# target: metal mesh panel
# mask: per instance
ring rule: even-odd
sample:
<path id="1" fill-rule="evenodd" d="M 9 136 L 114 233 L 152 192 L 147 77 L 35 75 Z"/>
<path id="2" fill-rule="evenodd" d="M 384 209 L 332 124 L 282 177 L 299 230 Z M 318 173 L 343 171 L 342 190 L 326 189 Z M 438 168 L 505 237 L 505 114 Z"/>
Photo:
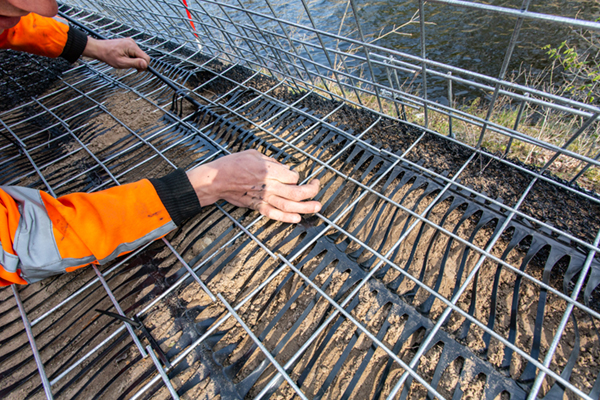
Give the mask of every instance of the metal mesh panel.
<path id="1" fill-rule="evenodd" d="M 33 285 L 1 290 L 0 394 L 9 398 L 322 398 L 599 398 L 598 309 L 600 204 L 597 195 L 575 185 L 585 169 L 598 168 L 598 158 L 568 148 L 575 139 L 596 129 L 598 108 L 511 82 L 505 76 L 522 24 L 531 20 L 597 30 L 600 24 L 528 12 L 528 2 L 519 10 L 451 0 L 436 0 L 438 6 L 466 7 L 514 18 L 514 29 L 499 76 L 491 77 L 426 59 L 426 18 L 420 19 L 422 53 L 418 56 L 384 48 L 365 40 L 356 3 L 349 1 L 347 11 L 357 30 L 345 37 L 315 23 L 311 4 L 297 1 L 297 20 L 284 20 L 271 3 L 197 1 L 185 3 L 166 1 L 65 2 L 60 11 L 106 37 L 132 36 L 153 58 L 152 66 L 163 78 L 147 72 L 117 71 L 101 63 L 84 60 L 60 76 L 62 67 L 27 58 L 43 84 L 34 98 L 0 113 L 1 184 L 32 186 L 59 195 L 77 191 L 93 191 L 167 173 L 175 167 L 190 168 L 234 151 L 255 148 L 297 169 L 303 182 L 320 178 L 322 211 L 293 226 L 266 220 L 254 212 L 222 203 L 209 207 L 170 235 L 108 265 L 90 267 Z M 520 132 L 518 122 L 508 128 L 495 119 L 493 103 L 504 97 L 571 115 L 575 122 L 571 138 L 559 146 Z M 493 93 L 486 118 L 428 99 L 428 79 L 479 86 Z M 508 143 L 530 143 L 556 154 L 539 169 L 484 151 L 487 135 L 498 135 Z M 475 146 L 459 142 L 453 133 L 427 129 L 435 112 L 468 124 L 481 133 Z M 567 158 L 580 162 L 568 181 L 550 176 L 548 166 Z M 422 94 L 405 91 L 396 77 L 418 72 Z M 30 91 L 27 77 L 2 81 L 3 91 Z M 413 106 L 424 114 L 420 121 L 406 121 L 404 111 Z M 426 16 L 427 5 L 415 1 L 415 10 Z M 138 115 L 132 115 L 124 105 L 135 102 Z"/>

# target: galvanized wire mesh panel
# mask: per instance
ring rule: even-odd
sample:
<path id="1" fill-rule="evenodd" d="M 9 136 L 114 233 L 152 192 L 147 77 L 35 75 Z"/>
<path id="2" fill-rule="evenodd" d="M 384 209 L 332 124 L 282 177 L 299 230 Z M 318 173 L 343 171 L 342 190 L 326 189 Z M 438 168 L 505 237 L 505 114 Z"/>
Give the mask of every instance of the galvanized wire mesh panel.
<path id="1" fill-rule="evenodd" d="M 494 93 L 492 103 L 502 95 L 577 116 L 573 138 L 595 130 L 598 108 L 504 81 L 505 70 L 496 79 L 427 60 L 424 36 L 421 57 L 376 46 L 365 41 L 355 3 L 348 1 L 348 15 L 357 24 L 356 38 L 342 37 L 314 24 L 310 3 L 298 2 L 298 21 L 283 20 L 271 3 L 151 2 L 80 2 L 61 11 L 106 36 L 132 36 L 153 58 L 153 66 L 180 89 L 175 91 L 150 73 L 120 72 L 96 62 L 83 61 L 61 77 L 42 64 L 54 89 L 1 114 L 2 183 L 37 187 L 59 195 L 75 191 L 91 191 L 169 172 L 174 167 L 190 168 L 231 152 L 253 147 L 299 170 L 303 181 L 320 178 L 322 211 L 295 226 L 266 221 L 255 213 L 225 204 L 204 208 L 201 214 L 164 239 L 109 265 L 85 269 L 28 287 L 2 290 L 1 394 L 8 397 L 117 398 L 435 398 L 597 398 L 600 392 L 597 321 L 598 309 L 600 204 L 596 195 L 522 164 L 483 151 L 485 135 L 499 134 L 512 143 L 527 142 L 556 153 L 551 162 L 568 157 L 582 162 L 573 177 L 599 163 L 592 157 L 546 142 L 495 122 L 493 111 L 485 119 L 427 99 L 427 80 L 436 76 L 486 87 Z M 515 29 L 504 64 L 508 63 L 523 20 L 530 19 L 596 28 L 598 24 L 458 1 L 439 1 L 443 5 L 474 7 L 515 18 Z M 429 118 L 438 111 L 481 129 L 476 147 L 427 129 Z M 423 95 L 402 91 L 396 78 L 407 70 L 420 72 Z M 421 107 L 424 126 L 402 120 L 406 107 Z M 129 322 L 96 311 L 107 310 L 128 318 Z M 193 107 L 182 96 L 196 99 Z"/>

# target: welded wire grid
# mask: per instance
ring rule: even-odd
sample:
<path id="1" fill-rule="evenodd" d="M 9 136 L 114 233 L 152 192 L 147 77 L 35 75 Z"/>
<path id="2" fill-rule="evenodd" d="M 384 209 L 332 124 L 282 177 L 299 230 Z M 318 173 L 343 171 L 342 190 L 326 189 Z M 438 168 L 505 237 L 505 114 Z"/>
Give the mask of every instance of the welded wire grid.
<path id="1" fill-rule="evenodd" d="M 515 17 L 515 26 L 500 76 L 486 77 L 426 59 L 425 23 L 420 24 L 423 51 L 420 57 L 382 48 L 364 41 L 355 2 L 349 1 L 359 38 L 344 38 L 316 27 L 307 3 L 299 2 L 303 23 L 282 20 L 268 0 L 261 6 L 238 3 L 143 1 L 67 2 L 61 11 L 108 37 L 131 36 L 154 58 L 152 65 L 180 87 L 177 93 L 150 73 L 118 72 L 101 63 L 84 61 L 63 75 L 53 92 L 1 114 L 2 184 L 30 185 L 60 196 L 75 190 L 92 191 L 205 163 L 233 151 L 254 147 L 300 170 L 303 183 L 318 176 L 323 187 L 318 197 L 324 210 L 295 227 L 268 222 L 256 214 L 223 203 L 209 208 L 158 244 L 149 245 L 114 263 L 80 270 L 45 283 L 2 291 L 4 327 L 3 350 L 3 394 L 21 398 L 44 392 L 47 397 L 132 397 L 199 397 L 208 390 L 205 379 L 210 375 L 222 398 L 282 396 L 286 397 L 417 397 L 416 385 L 433 398 L 459 397 L 481 373 L 485 378 L 484 397 L 546 398 L 598 398 L 600 387 L 597 370 L 582 368 L 586 352 L 598 351 L 598 336 L 580 350 L 578 324 L 595 322 L 600 315 L 589 302 L 600 277 L 596 258 L 600 237 L 598 232 L 575 233 L 542 221 L 521 209 L 541 183 L 574 195 L 595 211 L 597 197 L 544 174 L 549 164 L 564 156 L 581 161 L 571 180 L 576 181 L 585 169 L 598 168 L 598 158 L 569 151 L 569 144 L 596 124 L 599 109 L 503 80 L 521 25 L 529 19 L 597 30 L 600 24 L 549 16 L 518 10 L 459 1 L 437 0 L 432 3 L 482 9 Z M 485 119 L 427 100 L 427 77 L 437 77 L 492 90 L 492 104 L 500 95 L 569 113 L 583 120 L 563 149 L 494 122 L 492 113 Z M 516 293 L 534 289 L 540 299 L 528 307 L 538 312 L 529 343 L 517 344 L 517 321 L 507 332 L 494 323 L 494 311 L 485 316 L 475 312 L 477 285 L 493 285 L 477 280 L 487 270 L 492 276 L 511 275 L 515 292 L 512 311 L 495 309 L 506 318 L 524 316 Z M 508 204 L 460 183 L 480 163 L 495 161 L 526 178 L 516 200 Z M 479 147 L 489 132 L 557 152 L 542 170 L 533 170 L 487 153 Z M 374 131 L 401 120 L 403 107 L 421 107 L 424 126 L 409 130 L 400 151 L 385 150 L 367 140 Z M 427 129 L 428 113 L 441 112 L 481 129 L 478 147 L 471 148 Z M 127 93 L 158 115 L 145 129 L 135 131 L 109 107 L 111 97 Z M 450 170 L 440 171 L 414 155 L 421 145 L 437 140 L 466 152 Z M 416 245 L 422 237 L 430 248 L 443 241 L 447 247 L 436 279 L 426 279 L 427 262 L 415 270 L 410 260 L 423 258 Z M 348 104 L 367 108 L 364 99 L 370 95 L 377 99 L 361 132 L 339 124 Z M 251 259 L 257 266 L 237 293 L 220 280 Z M 98 116 L 109 120 L 111 128 L 126 132 L 118 141 L 99 148 L 92 141 L 108 130 L 91 122 Z M 407 70 L 421 75 L 423 96 L 403 92 L 395 76 Z M 168 310 L 181 336 L 156 340 L 165 321 L 153 321 L 160 311 Z M 464 362 L 451 391 L 438 384 L 458 358 Z M 479 356 L 464 344 L 475 331 L 485 343 Z M 503 347 L 504 360 L 493 365 L 484 355 L 491 347 Z M 550 252 L 537 270 L 527 267 L 543 247 Z M 516 358 L 522 362 L 518 385 L 507 372 Z M 567 255 L 558 285 L 550 272 Z M 193 112 L 182 97 L 187 93 L 203 105 Z M 446 261 L 454 257 L 459 268 L 444 277 Z M 341 350 L 334 360 L 322 360 L 335 343 Z M 560 346 L 573 349 L 567 360 L 555 357 Z M 376 82 L 374 69 L 384 70 L 390 80 Z M 429 372 L 423 368 L 437 350 L 441 353 Z M 305 107 L 321 98 L 322 112 Z M 129 321 L 96 312 L 96 308 L 118 314 Z M 393 102 L 396 114 L 386 112 L 385 102 Z M 14 358 L 30 347 L 33 357 Z M 559 310 L 554 322 L 545 318 L 552 310 Z M 375 363 L 374 376 L 360 375 Z M 329 47 L 327 37 L 347 46 Z M 309 316 L 315 321 L 309 328 L 302 324 Z M 593 374 L 585 386 L 580 374 Z M 446 225 L 455 210 L 461 217 Z M 493 310 L 498 294 L 491 294 L 490 306 Z M 192 292 L 201 302 L 187 302 Z M 338 51 L 352 45 L 361 51 Z M 422 16 L 428 7 L 417 1 Z M 28 341 L 22 340 L 21 318 Z M 210 372 L 196 366 L 199 359 Z M 564 340 L 567 330 L 575 339 Z M 338 392 L 326 392 L 335 384 Z"/>

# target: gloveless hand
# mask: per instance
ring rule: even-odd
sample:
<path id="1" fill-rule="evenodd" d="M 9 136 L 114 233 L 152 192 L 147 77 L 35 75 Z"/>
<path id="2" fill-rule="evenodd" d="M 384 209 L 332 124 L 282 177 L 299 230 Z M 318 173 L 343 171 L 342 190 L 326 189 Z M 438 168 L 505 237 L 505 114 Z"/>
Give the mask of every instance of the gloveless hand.
<path id="1" fill-rule="evenodd" d="M 300 222 L 301 218 L 299 214 L 314 213 L 321 209 L 321 204 L 316 201 L 304 201 L 317 195 L 319 188 L 319 182 L 316 178 L 307 185 L 297 186 L 299 174 L 288 167 L 254 150 L 249 150 L 221 158 L 192 170 L 187 173 L 202 206 L 212 204 L 221 199 L 237 206 L 250 208 L 258 211 L 269 218 L 285 222 L 294 223 Z"/>
<path id="2" fill-rule="evenodd" d="M 139 70 L 145 70 L 148 66 L 150 62 L 150 57 L 140 49 L 133 39 L 129 38 L 106 40 L 97 40 L 88 36 L 88 41 L 83 53 L 83 55 L 97 59 L 106 63 L 115 68 L 123 69 L 128 68 L 135 68 Z"/>

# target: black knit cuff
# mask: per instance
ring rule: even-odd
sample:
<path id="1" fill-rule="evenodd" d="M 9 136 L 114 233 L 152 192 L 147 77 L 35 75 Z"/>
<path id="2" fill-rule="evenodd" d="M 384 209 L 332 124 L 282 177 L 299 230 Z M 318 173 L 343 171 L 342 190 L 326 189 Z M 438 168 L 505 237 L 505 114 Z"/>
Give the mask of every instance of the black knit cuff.
<path id="1" fill-rule="evenodd" d="M 65 58 L 68 62 L 72 63 L 76 61 L 82 54 L 86 47 L 88 38 L 86 34 L 70 25 L 69 29 L 66 43 L 62 53 L 61 53 L 60 57 Z"/>
<path id="2" fill-rule="evenodd" d="M 150 179 L 157 193 L 172 219 L 175 224 L 179 226 L 188 219 L 200 212 L 201 208 L 198 198 L 184 170 L 178 169 L 173 172 L 159 179 Z"/>

